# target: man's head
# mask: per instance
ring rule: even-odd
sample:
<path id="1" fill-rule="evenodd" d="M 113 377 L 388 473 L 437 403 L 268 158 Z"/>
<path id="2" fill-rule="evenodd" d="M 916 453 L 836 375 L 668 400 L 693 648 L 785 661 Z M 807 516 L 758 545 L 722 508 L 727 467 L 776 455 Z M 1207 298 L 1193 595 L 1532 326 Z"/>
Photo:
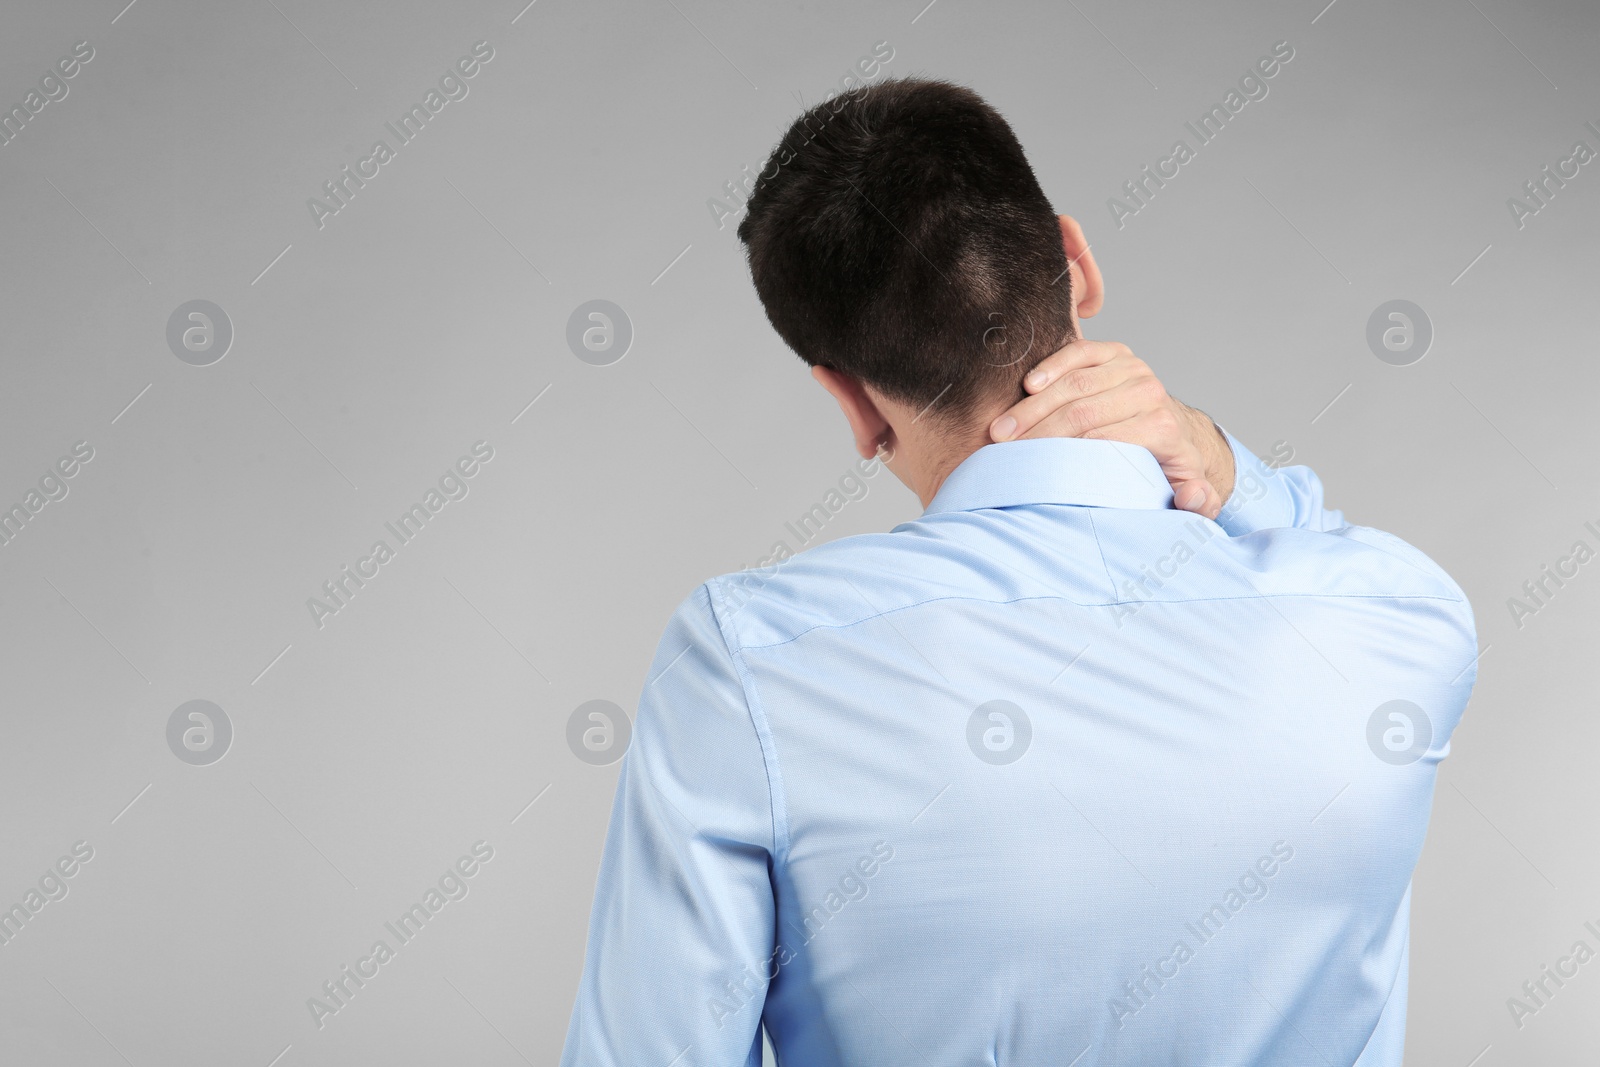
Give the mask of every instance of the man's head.
<path id="1" fill-rule="evenodd" d="M 1077 314 L 1092 315 L 1100 299 L 1100 280 L 1076 223 L 1055 214 L 1007 121 L 973 91 L 947 82 L 898 78 L 850 92 L 813 107 L 793 124 L 773 152 L 756 185 L 737 233 L 747 246 L 753 282 L 775 329 L 841 403 L 864 455 L 883 443 L 899 454 L 915 444 L 920 467 L 951 466 L 986 440 L 987 417 L 1024 396 L 1020 381 L 1034 364 L 1077 336 Z"/>

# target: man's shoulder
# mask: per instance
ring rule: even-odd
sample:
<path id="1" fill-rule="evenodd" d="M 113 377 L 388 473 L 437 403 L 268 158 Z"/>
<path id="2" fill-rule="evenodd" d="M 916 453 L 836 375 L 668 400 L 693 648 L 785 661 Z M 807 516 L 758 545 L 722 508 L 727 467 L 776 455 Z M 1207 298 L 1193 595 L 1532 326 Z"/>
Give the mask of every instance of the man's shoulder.
<path id="1" fill-rule="evenodd" d="M 1447 572 L 1423 551 L 1395 535 L 1372 527 L 1349 525 L 1334 530 L 1320 531 L 1289 527 L 1262 530 L 1228 539 L 1237 562 L 1257 574 L 1262 593 L 1301 595 L 1428 598 L 1466 604 L 1466 594 Z"/>
<path id="2" fill-rule="evenodd" d="M 783 553 L 769 564 L 720 575 L 704 584 L 731 648 L 748 648 L 782 644 L 818 627 L 848 626 L 924 600 L 944 569 L 938 557 L 909 530 L 915 524 L 904 524 L 892 531 L 847 536 L 791 554 Z"/>

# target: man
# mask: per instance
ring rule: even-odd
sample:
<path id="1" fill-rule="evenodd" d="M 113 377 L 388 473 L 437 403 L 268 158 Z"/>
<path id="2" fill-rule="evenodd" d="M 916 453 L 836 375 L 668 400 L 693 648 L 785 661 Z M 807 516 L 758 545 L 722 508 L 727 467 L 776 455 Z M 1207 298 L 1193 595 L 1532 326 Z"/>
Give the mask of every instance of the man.
<path id="1" fill-rule="evenodd" d="M 767 164 L 740 227 L 757 291 L 775 328 L 839 402 L 863 458 L 878 455 L 924 504 L 923 516 L 893 530 L 825 543 L 766 571 L 711 579 L 680 604 L 661 640 L 621 771 L 564 1065 L 757 1065 L 763 1022 L 781 1063 L 804 1065 L 1398 1065 L 1404 1040 L 1411 875 L 1423 841 L 1436 772 L 1476 676 L 1474 619 L 1461 589 L 1418 549 L 1324 508 L 1320 481 L 1304 466 L 1273 470 L 1198 413 L 1172 402 L 1124 347 L 1083 342 L 1080 321 L 1101 304 L 1102 280 L 1077 224 L 1052 212 L 1008 124 L 973 92 L 944 82 L 900 79 L 825 102 L 794 123 Z"/>

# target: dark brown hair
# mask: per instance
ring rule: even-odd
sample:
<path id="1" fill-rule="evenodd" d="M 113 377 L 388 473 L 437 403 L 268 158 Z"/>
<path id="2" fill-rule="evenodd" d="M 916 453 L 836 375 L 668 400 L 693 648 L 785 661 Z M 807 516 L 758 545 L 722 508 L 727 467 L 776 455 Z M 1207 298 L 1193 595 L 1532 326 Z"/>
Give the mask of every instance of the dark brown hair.
<path id="1" fill-rule="evenodd" d="M 891 397 L 923 407 L 936 405 L 936 418 L 959 417 L 1000 394 L 1021 395 L 1021 378 L 1033 365 L 1071 339 L 1070 282 L 1059 224 L 1009 123 L 972 90 L 943 81 L 903 77 L 863 87 L 813 107 L 794 122 L 762 169 L 737 232 L 746 246 L 754 285 L 775 330 L 804 361 L 856 376 Z"/>

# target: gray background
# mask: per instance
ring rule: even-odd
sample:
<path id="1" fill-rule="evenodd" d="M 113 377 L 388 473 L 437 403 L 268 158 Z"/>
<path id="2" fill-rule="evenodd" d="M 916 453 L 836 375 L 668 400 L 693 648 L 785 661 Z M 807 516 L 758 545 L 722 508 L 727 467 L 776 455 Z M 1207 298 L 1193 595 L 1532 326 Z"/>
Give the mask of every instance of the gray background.
<path id="1" fill-rule="evenodd" d="M 766 325 L 730 224 L 719 230 L 706 204 L 880 40 L 895 50 L 885 74 L 933 74 L 973 85 L 1011 119 L 1056 207 L 1081 218 L 1107 279 L 1108 305 L 1091 334 L 1121 340 L 1262 455 L 1282 441 L 1321 474 L 1334 507 L 1422 546 L 1459 579 L 1478 609 L 1482 677 L 1443 773 L 1416 889 L 1409 1061 L 1420 1064 L 1591 1063 L 1600 1047 L 1600 962 L 1591 962 L 1519 1030 L 1504 1002 L 1600 920 L 1594 665 L 1600 562 L 1589 563 L 1519 628 L 1505 602 L 1600 522 L 1593 470 L 1599 163 L 1588 166 L 1520 229 L 1505 202 L 1600 123 L 1594 5 L 1500 0 L 1172 3 L 711 4 L 705 0 L 371 3 L 9 3 L 0 40 L 0 102 L 12 106 L 81 39 L 96 55 L 0 154 L 5 352 L 0 411 L 0 506 L 10 507 L 80 439 L 95 456 L 0 554 L 0 638 L 6 651 L 0 789 L 0 906 L 11 906 L 79 839 L 95 854 L 0 954 L 0 1059 L 33 1064 L 553 1063 L 559 1051 L 580 968 L 587 913 L 617 768 L 583 763 L 566 744 L 568 715 L 593 698 L 632 708 L 666 615 L 704 577 L 754 564 L 855 461 L 842 418 Z M 480 838 L 496 849 L 469 888 L 319 1030 L 305 1003 Z M 1282 39 L 1296 51 L 1269 87 L 1119 231 L 1105 204 Z M 495 459 L 321 629 L 306 604 L 479 439 Z M 319 231 L 306 204 L 481 39 L 495 50 L 468 87 Z M 1427 357 L 1407 367 L 1381 363 L 1364 340 L 1371 311 L 1397 297 L 1420 304 L 1436 331 Z M 603 368 L 578 360 L 565 342 L 568 315 L 596 297 L 625 308 L 636 334 L 625 359 Z M 236 332 L 225 359 L 197 368 L 167 348 L 167 317 L 193 298 L 220 304 Z M 167 718 L 190 699 L 216 701 L 235 728 L 225 759 L 192 767 L 167 748 Z M 828 525 L 827 537 L 884 529 L 920 510 L 885 473 Z"/>

